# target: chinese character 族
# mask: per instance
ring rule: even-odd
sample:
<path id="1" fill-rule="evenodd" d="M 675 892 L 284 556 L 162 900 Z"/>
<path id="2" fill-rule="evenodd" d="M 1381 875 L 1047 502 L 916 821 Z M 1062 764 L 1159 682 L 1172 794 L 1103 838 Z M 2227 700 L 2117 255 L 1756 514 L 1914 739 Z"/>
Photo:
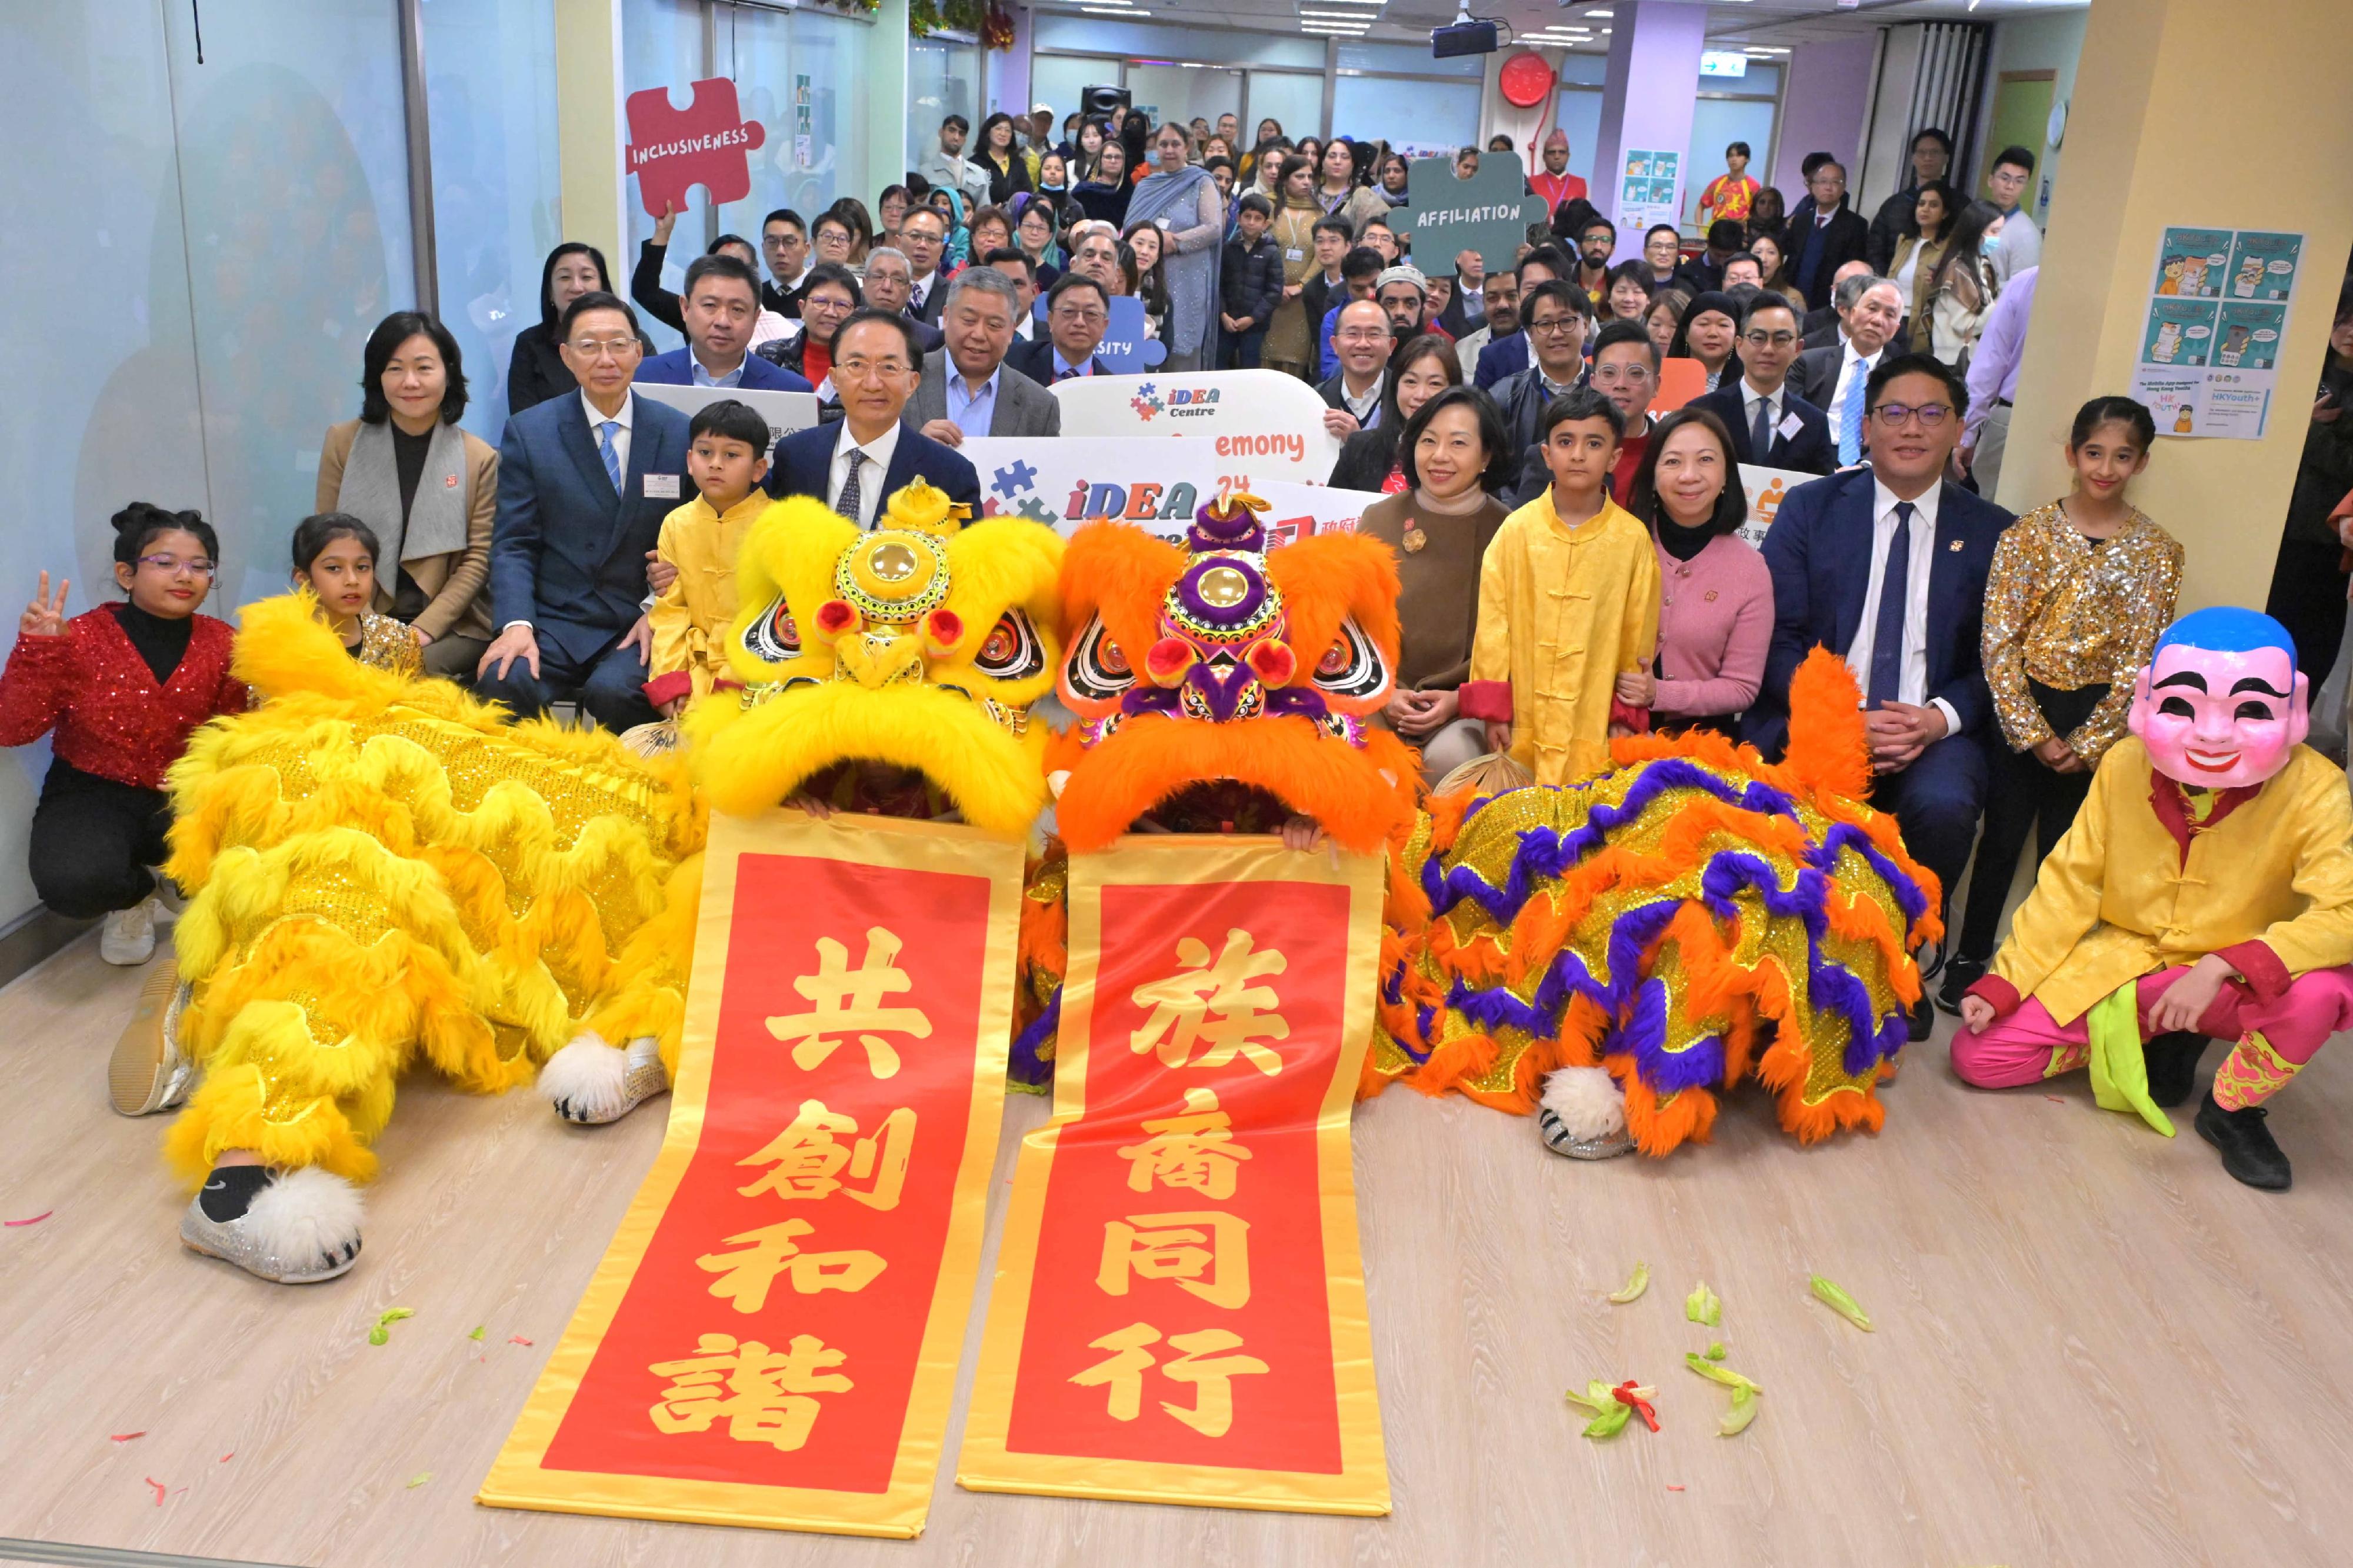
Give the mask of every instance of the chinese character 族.
<path id="1" fill-rule="evenodd" d="M 786 1453 L 804 1447 L 821 1408 L 816 1394 L 849 1392 L 854 1385 L 849 1377 L 832 1371 L 846 1362 L 846 1352 L 828 1349 L 815 1335 L 796 1335 L 784 1353 L 772 1352 L 765 1343 L 721 1333 L 703 1333 L 692 1357 L 651 1364 L 648 1371 L 670 1382 L 649 1412 L 657 1429 L 667 1435 L 708 1432 L 723 1418 L 730 1437 L 740 1442 L 765 1442 Z"/>
<path id="2" fill-rule="evenodd" d="M 1134 1192 L 1148 1193 L 1155 1182 L 1166 1187 L 1198 1191 L 1205 1199 L 1224 1200 L 1234 1195 L 1240 1164 L 1252 1156 L 1233 1139 L 1230 1117 L 1221 1108 L 1213 1089 L 1198 1087 L 1186 1089 L 1186 1110 L 1179 1115 L 1141 1122 L 1141 1130 L 1149 1135 L 1142 1142 L 1119 1149 L 1120 1157 L 1131 1163 L 1126 1184 Z"/>
<path id="3" fill-rule="evenodd" d="M 1126 1296 L 1133 1278 L 1170 1280 L 1212 1305 L 1230 1310 L 1246 1305 L 1250 1294 L 1247 1221 L 1216 1210 L 1129 1215 L 1106 1224 L 1097 1282 L 1100 1289 L 1113 1296 Z"/>
<path id="4" fill-rule="evenodd" d="M 782 1200 L 820 1200 L 839 1190 L 852 1200 L 881 1211 L 897 1207 L 911 1159 L 917 1113 L 903 1106 L 887 1114 L 875 1134 L 850 1144 L 839 1142 L 836 1135 L 856 1135 L 857 1119 L 830 1110 L 820 1100 L 804 1100 L 794 1121 L 758 1152 L 736 1163 L 742 1166 L 770 1166 L 765 1173 L 738 1192 L 748 1198 L 770 1192 Z M 844 1183 L 845 1170 L 850 1181 L 869 1182 L 865 1190 Z"/>
<path id="5" fill-rule="evenodd" d="M 1241 1349 L 1242 1337 L 1227 1330 L 1211 1329 L 1167 1336 L 1166 1346 L 1182 1353 L 1162 1364 L 1145 1347 L 1162 1342 L 1158 1329 L 1140 1321 L 1091 1342 L 1091 1348 L 1110 1351 L 1111 1356 L 1069 1377 L 1073 1385 L 1107 1388 L 1107 1413 L 1113 1420 L 1133 1421 L 1141 1414 L 1143 1373 L 1155 1367 L 1169 1380 L 1196 1385 L 1195 1404 L 1189 1407 L 1166 1401 L 1157 1402 L 1165 1413 L 1209 1438 L 1222 1437 L 1231 1429 L 1234 1415 L 1232 1378 L 1269 1373 L 1269 1364 L 1254 1356 L 1222 1353 Z"/>
<path id="6" fill-rule="evenodd" d="M 1191 936 L 1177 941 L 1176 958 L 1185 968 L 1176 974 L 1135 987 L 1131 996 L 1135 1005 L 1153 1009 L 1143 1026 L 1131 1033 L 1131 1048 L 1139 1055 L 1156 1049 L 1163 1064 L 1168 1068 L 1224 1066 L 1239 1054 L 1269 1078 L 1282 1071 L 1282 1059 L 1261 1041 L 1287 1039 L 1291 1028 L 1276 1008 L 1281 1003 L 1272 988 L 1252 983 L 1286 972 L 1287 958 L 1276 949 L 1254 952 L 1250 933 L 1233 928 L 1213 964 L 1206 943 Z M 1196 1043 L 1208 1046 L 1197 1059 L 1191 1056 Z"/>
<path id="7" fill-rule="evenodd" d="M 818 938 L 818 971 L 793 980 L 793 989 L 814 1005 L 811 1011 L 768 1017 L 765 1026 L 777 1041 L 793 1044 L 792 1059 L 804 1071 L 820 1067 L 842 1043 L 834 1035 L 855 1032 L 875 1079 L 889 1079 L 898 1072 L 901 1059 L 894 1047 L 871 1031 L 900 1033 L 916 1040 L 929 1038 L 933 1029 L 926 1015 L 917 1006 L 883 1006 L 883 998 L 912 990 L 912 981 L 894 963 L 903 945 L 901 938 L 877 925 L 866 931 L 867 947 L 859 970 L 849 970 L 847 947 L 832 938 Z"/>
<path id="8" fill-rule="evenodd" d="M 861 1250 L 813 1253 L 800 1251 L 796 1239 L 810 1233 L 815 1227 L 805 1220 L 792 1219 L 725 1238 L 728 1246 L 743 1245 L 743 1250 L 707 1254 L 696 1258 L 698 1268 L 723 1277 L 710 1288 L 710 1294 L 733 1300 L 737 1311 L 754 1314 L 765 1307 L 769 1290 L 779 1276 L 787 1276 L 794 1291 L 806 1296 L 831 1289 L 851 1292 L 862 1289 L 884 1270 L 887 1261 L 873 1252 Z"/>

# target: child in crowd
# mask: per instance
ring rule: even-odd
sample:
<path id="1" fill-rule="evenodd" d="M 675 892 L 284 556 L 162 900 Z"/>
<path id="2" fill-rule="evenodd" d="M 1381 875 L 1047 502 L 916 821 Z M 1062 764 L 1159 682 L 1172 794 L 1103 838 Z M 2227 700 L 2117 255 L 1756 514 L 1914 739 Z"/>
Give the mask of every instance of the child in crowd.
<path id="1" fill-rule="evenodd" d="M 20 637 L 0 677 L 0 744 L 22 745 L 53 732 L 53 757 L 32 822 L 29 871 L 36 891 L 52 911 L 75 919 L 105 918 L 100 953 L 111 964 L 143 964 L 154 951 L 156 879 L 151 869 L 164 859 L 170 811 L 163 780 L 194 729 L 216 715 L 243 710 L 247 689 L 228 673 L 233 633 L 226 623 L 196 614 L 213 585 L 218 547 L 215 531 L 195 510 L 175 512 L 139 501 L 115 515 L 114 574 L 126 601 L 105 604 L 69 621 L 64 610 L 69 584 L 61 581 L 51 597 L 47 573 L 20 619 Z"/>
<path id="2" fill-rule="evenodd" d="M 1253 193 L 1241 197 L 1236 215 L 1234 234 L 1225 241 L 1220 280 L 1220 320 L 1224 335 L 1225 368 L 1259 368 L 1267 327 L 1284 293 L 1284 266 L 1281 248 L 1270 232 L 1274 209 L 1265 197 Z"/>
<path id="3" fill-rule="evenodd" d="M 307 517 L 296 527 L 292 541 L 293 582 L 297 587 L 309 587 L 318 599 L 321 616 L 335 630 L 349 653 L 362 663 L 407 679 L 422 673 L 421 652 L 406 624 L 369 609 L 376 589 L 375 559 L 381 548 L 376 535 L 367 524 L 348 513 L 328 512 Z"/>
<path id="4" fill-rule="evenodd" d="M 1486 721 L 1488 746 L 1529 768 L 1539 784 L 1567 784 L 1607 763 L 1609 736 L 1647 727 L 1647 712 L 1623 706 L 1614 697 L 1619 674 L 1648 668 L 1656 651 L 1662 586 L 1655 550 L 1644 526 L 1609 499 L 1607 486 L 1623 433 L 1623 415 L 1603 393 L 1582 386 L 1551 401 L 1540 422 L 1541 452 L 1553 483 L 1504 521 L 1482 559 L 1478 624 L 1469 679 L 1460 689 L 1460 714 Z"/>
<path id="5" fill-rule="evenodd" d="M 1989 576 L 1981 636 L 1983 662 L 2004 744 L 1988 743 L 1989 777 L 1983 829 L 1961 929 L 1938 996 L 1947 1012 L 1958 1013 L 1962 995 L 1987 970 L 2015 865 L 2031 831 L 2042 857 L 2050 856 L 2084 805 L 2101 759 L 2124 737 L 2135 679 L 2173 616 L 2185 558 L 2182 545 L 2126 499 L 2129 483 L 2147 465 L 2156 429 L 2150 410 L 2129 397 L 2093 398 L 2074 416 L 2065 456 L 2074 479 L 2069 495 L 2021 517 L 2000 538 Z"/>
<path id="6" fill-rule="evenodd" d="M 706 405 L 691 421 L 688 468 L 699 495 L 668 514 L 659 534 L 656 555 L 677 569 L 674 582 L 656 598 L 649 613 L 651 645 L 646 697 L 667 718 L 675 718 L 691 700 L 708 694 L 726 669 L 723 638 L 736 613 L 734 563 L 742 541 L 769 500 L 759 487 L 767 471 L 771 433 L 765 418 L 740 400 L 723 399 Z"/>

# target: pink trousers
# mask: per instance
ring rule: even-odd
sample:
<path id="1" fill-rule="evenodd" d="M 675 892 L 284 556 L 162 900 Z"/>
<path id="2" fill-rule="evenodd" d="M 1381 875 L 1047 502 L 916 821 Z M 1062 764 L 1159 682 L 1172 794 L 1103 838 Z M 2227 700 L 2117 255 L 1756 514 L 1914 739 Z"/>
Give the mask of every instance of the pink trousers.
<path id="1" fill-rule="evenodd" d="M 2262 1002 L 2240 982 L 2227 983 L 2199 1024 L 2197 1033 L 2233 1043 L 2250 1033 L 2261 1033 L 2279 1058 L 2297 1066 L 2308 1061 L 2333 1033 L 2353 1026 L 2353 967 L 2312 971 L 2293 978 L 2286 992 L 2274 1002 Z M 1964 1028 L 1953 1037 L 1950 1059 L 1957 1077 L 1977 1088 L 2022 1087 L 2085 1065 L 2089 1055 L 2088 1016 L 2060 1026 L 2040 1001 L 2030 995 L 2018 1008 L 1976 1035 Z M 2160 995 L 2188 969 L 2174 967 L 2139 978 L 2137 1002 L 2144 1038 L 2153 1032 L 2148 1018 Z"/>

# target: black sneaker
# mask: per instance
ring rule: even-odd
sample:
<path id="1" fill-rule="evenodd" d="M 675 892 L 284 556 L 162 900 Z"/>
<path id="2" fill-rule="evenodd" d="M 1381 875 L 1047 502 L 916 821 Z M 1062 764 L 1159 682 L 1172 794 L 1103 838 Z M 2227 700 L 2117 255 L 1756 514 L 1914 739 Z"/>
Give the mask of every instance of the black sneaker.
<path id="1" fill-rule="evenodd" d="M 2160 1108 L 2174 1109 L 2185 1104 L 2195 1088 L 2195 1071 L 2209 1038 L 2191 1032 L 2171 1032 L 2152 1037 L 2144 1046 L 2147 1091 L 2152 1101 Z"/>
<path id="2" fill-rule="evenodd" d="M 1930 1038 L 1934 1027 L 1935 1010 L 1929 998 L 1925 995 L 1911 1009 L 1908 1017 L 1908 1041 L 1915 1044 Z"/>
<path id="3" fill-rule="evenodd" d="M 1936 1005 L 1949 1015 L 1959 1016 L 1961 1010 L 1961 1002 L 1969 986 L 1984 976 L 1987 967 L 1985 963 L 1955 955 L 1945 966 L 1942 982 L 1936 994 Z"/>
<path id="4" fill-rule="evenodd" d="M 2209 1090 L 2197 1114 L 2195 1123 L 2199 1134 L 2219 1151 L 2225 1171 L 2241 1183 L 2261 1190 L 2279 1192 L 2289 1189 L 2292 1178 L 2291 1164 L 2265 1127 L 2266 1110 L 2258 1105 L 2227 1112 L 2219 1106 Z"/>

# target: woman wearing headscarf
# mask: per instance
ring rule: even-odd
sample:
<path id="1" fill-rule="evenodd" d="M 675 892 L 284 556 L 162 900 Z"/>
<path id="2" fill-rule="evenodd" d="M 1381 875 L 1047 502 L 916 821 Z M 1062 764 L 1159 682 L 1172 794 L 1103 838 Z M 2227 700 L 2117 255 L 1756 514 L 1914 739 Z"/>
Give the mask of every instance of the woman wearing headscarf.
<path id="1" fill-rule="evenodd" d="M 1159 271 L 1169 300 L 1169 312 L 1163 340 L 1168 354 L 1163 367 L 1171 373 L 1194 370 L 1211 360 L 1218 255 L 1223 229 L 1223 204 L 1213 178 L 1203 168 L 1188 162 L 1192 134 L 1183 123 L 1172 121 L 1155 132 L 1152 142 L 1158 164 L 1136 187 L 1127 212 L 1128 226 L 1148 222 L 1160 231 L 1163 243 Z"/>

